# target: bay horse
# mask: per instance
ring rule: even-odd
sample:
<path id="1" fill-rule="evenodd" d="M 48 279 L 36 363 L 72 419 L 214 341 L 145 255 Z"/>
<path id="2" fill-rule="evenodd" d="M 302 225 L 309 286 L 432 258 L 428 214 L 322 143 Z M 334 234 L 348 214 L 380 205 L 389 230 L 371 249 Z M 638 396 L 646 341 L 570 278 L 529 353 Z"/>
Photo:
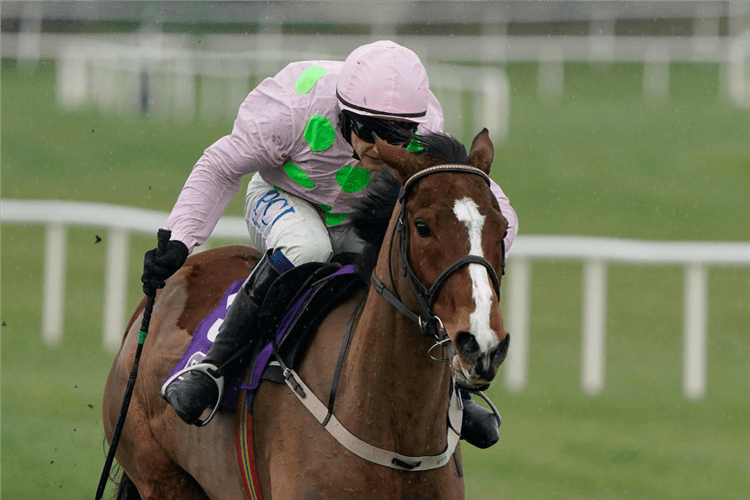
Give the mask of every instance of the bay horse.
<path id="1" fill-rule="evenodd" d="M 409 456 L 433 456 L 446 452 L 450 435 L 448 412 L 456 386 L 472 391 L 488 388 L 507 352 L 509 338 L 499 305 L 500 270 L 505 263 L 503 239 L 509 225 L 488 185 L 494 150 L 486 129 L 476 136 L 468 153 L 462 144 L 444 133 L 416 137 L 423 150 L 415 152 L 376 139 L 380 157 L 390 168 L 374 174 L 367 199 L 353 216 L 356 233 L 367 243 L 372 280 L 333 309 L 321 322 L 296 373 L 317 398 L 327 400 L 343 339 L 350 330 L 349 348 L 340 370 L 335 417 L 350 433 L 371 446 Z M 183 354 L 198 323 L 215 307 L 230 284 L 247 276 L 260 255 L 249 247 L 231 246 L 194 254 L 157 295 L 138 377 L 116 456 L 123 472 L 117 497 L 132 499 L 246 499 L 235 451 L 235 424 L 232 412 L 218 412 L 212 423 L 202 428 L 183 423 L 160 395 L 160 386 Z M 442 467 L 413 471 L 374 464 L 351 453 L 332 437 L 285 385 L 262 383 L 255 397 L 253 419 L 254 450 L 262 496 L 266 500 L 293 499 L 464 499 L 463 475 L 460 471 L 460 444 Z M 106 383 L 103 407 L 105 438 L 111 439 L 136 346 L 144 302 L 132 317 Z M 447 348 L 449 355 L 435 358 L 440 349 Z"/>

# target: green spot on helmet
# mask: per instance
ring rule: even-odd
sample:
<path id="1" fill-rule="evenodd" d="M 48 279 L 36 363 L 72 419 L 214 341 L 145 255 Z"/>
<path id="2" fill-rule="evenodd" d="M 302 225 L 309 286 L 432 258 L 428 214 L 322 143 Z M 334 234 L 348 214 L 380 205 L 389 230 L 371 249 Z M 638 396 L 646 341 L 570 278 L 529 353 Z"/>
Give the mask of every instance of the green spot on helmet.
<path id="1" fill-rule="evenodd" d="M 336 172 L 336 181 L 344 192 L 351 193 L 357 192 L 365 188 L 369 182 L 370 178 L 370 172 L 363 168 L 349 166 L 345 166 Z"/>
<path id="2" fill-rule="evenodd" d="M 312 151 L 322 151 L 328 149 L 334 144 L 335 138 L 335 130 L 333 124 L 326 117 L 319 115 L 313 115 L 307 124 L 304 131 L 304 138 L 308 143 Z"/>
<path id="3" fill-rule="evenodd" d="M 305 172 L 298 166 L 288 161 L 283 167 L 286 173 L 294 182 L 307 189 L 311 189 L 314 187 L 314 183 L 309 178 Z"/>
<path id="4" fill-rule="evenodd" d="M 305 94 L 311 91 L 319 79 L 326 74 L 326 70 L 320 66 L 314 66 L 307 69 L 299 78 L 296 83 L 295 88 L 296 91 L 301 94 Z"/>

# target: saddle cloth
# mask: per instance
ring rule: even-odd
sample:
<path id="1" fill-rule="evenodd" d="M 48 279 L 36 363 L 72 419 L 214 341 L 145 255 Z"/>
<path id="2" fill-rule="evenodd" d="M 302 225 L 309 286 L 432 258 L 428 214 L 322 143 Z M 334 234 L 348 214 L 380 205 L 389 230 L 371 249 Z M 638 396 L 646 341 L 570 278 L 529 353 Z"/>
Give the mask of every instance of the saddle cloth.
<path id="1" fill-rule="evenodd" d="M 284 273 L 270 289 L 261 309 L 257 335 L 268 340 L 260 342 L 251 359 L 249 381 L 245 383 L 240 379 L 225 381 L 224 397 L 221 403 L 221 409 L 233 412 L 237 409 L 239 390 L 250 390 L 250 411 L 252 411 L 252 396 L 263 379 L 283 383 L 280 371 L 267 371 L 269 361 L 275 350 L 292 370 L 297 367 L 310 340 L 310 334 L 321 319 L 328 312 L 353 288 L 362 284 L 354 265 L 311 263 L 299 266 Z M 168 379 L 180 370 L 202 362 L 214 341 L 221 325 L 234 298 L 245 280 L 238 280 L 229 286 L 216 308 L 200 322 L 187 349 L 180 360 L 170 373 Z"/>
<path id="2" fill-rule="evenodd" d="M 243 380 L 225 381 L 225 394 L 220 408 L 235 412 L 237 458 L 245 492 L 249 500 L 262 500 L 261 492 L 253 449 L 252 412 L 255 393 L 262 380 L 269 380 L 284 384 L 284 379 L 278 366 L 268 364 L 272 355 L 277 354 L 287 366 L 294 369 L 298 366 L 315 329 L 324 316 L 355 288 L 361 286 L 363 282 L 353 265 L 311 263 L 296 267 L 281 275 L 271 288 L 261 309 L 258 321 L 258 335 L 269 340 L 258 344 Z M 201 321 L 188 348 L 169 376 L 188 366 L 202 362 L 211 346 L 233 300 L 245 280 L 240 280 L 231 284 L 222 297 L 217 307 Z"/>

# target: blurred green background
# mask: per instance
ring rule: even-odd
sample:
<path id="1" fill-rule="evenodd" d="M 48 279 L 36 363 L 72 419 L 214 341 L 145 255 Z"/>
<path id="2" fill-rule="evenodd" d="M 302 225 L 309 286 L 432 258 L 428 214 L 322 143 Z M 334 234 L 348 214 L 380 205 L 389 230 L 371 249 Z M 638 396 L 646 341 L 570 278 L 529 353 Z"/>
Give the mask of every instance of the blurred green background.
<path id="1" fill-rule="evenodd" d="M 501 377 L 489 392 L 504 417 L 500 443 L 486 452 L 464 446 L 467 498 L 740 499 L 750 493 L 750 291 L 749 268 L 710 268 L 708 383 L 706 398 L 692 402 L 682 397 L 682 267 L 611 265 L 608 278 L 606 390 L 597 397 L 584 396 L 579 387 L 581 311 L 581 263 L 552 261 L 533 264 L 530 362 L 528 387 L 518 395 L 504 390 Z M 650 108 L 641 101 L 642 64 L 566 63 L 563 99 L 554 107 L 540 102 L 536 94 L 536 63 L 509 63 L 503 66 L 511 84 L 512 101 L 509 138 L 497 147 L 493 175 L 507 193 L 520 218 L 521 234 L 572 234 L 656 240 L 750 241 L 750 112 L 731 108 L 720 96 L 717 65 L 672 63 L 668 103 Z M 101 349 L 101 326 L 106 231 L 97 228 L 73 229 L 69 233 L 64 342 L 52 349 L 40 341 L 44 228 L 2 224 L 2 426 L 1 499 L 80 498 L 94 494 L 106 453 L 101 422 L 101 394 L 113 355 Z M 55 62 L 43 61 L 30 73 L 6 58 L 2 64 L 2 198 L 92 201 L 169 211 L 201 150 L 231 130 L 231 120 L 213 125 L 105 115 L 91 108 L 67 113 L 55 104 Z M 143 252 L 154 246 L 155 238 L 131 238 L 129 309 L 141 299 L 139 278 Z M 241 216 L 241 196 L 237 196 L 226 213 Z M 512 252 L 507 273 L 513 273 Z"/>

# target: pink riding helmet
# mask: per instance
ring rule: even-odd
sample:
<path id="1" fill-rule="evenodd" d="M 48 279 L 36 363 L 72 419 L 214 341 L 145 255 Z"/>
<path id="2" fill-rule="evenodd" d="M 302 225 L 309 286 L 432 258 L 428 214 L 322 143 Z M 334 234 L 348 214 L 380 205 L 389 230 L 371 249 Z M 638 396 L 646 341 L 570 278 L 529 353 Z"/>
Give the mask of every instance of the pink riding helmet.
<path id="1" fill-rule="evenodd" d="M 361 46 L 353 51 L 346 59 L 340 73 L 337 85 L 337 95 L 341 108 L 362 115 L 394 119 L 404 119 L 418 121 L 426 115 L 429 95 L 429 81 L 425 69 L 416 53 L 391 41 L 384 40 Z"/>

